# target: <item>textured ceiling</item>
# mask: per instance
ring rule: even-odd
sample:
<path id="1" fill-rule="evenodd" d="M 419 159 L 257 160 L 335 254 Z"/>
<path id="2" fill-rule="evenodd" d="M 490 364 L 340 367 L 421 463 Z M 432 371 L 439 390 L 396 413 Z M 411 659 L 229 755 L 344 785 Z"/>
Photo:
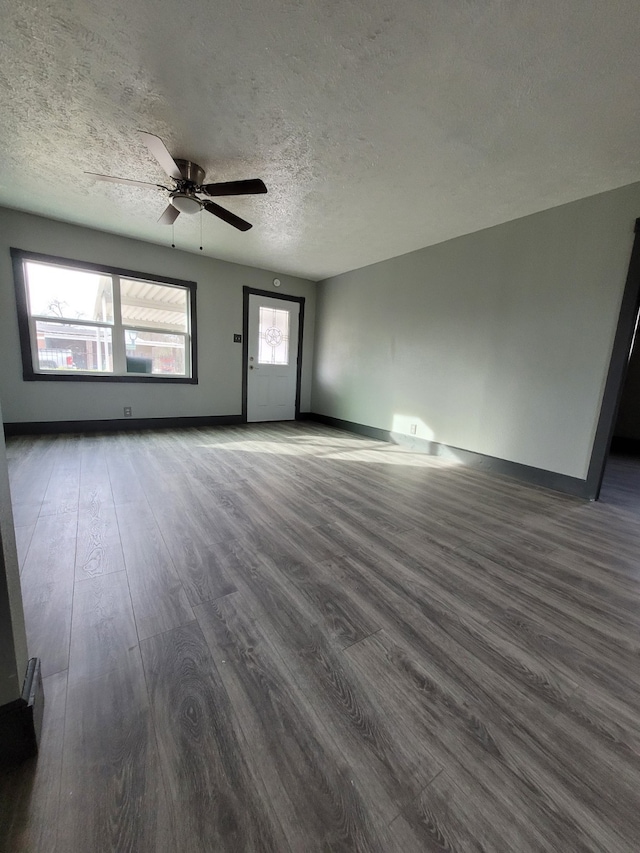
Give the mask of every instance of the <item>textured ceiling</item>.
<path id="1" fill-rule="evenodd" d="M 202 164 L 210 181 L 262 177 L 270 190 L 268 196 L 217 200 L 255 225 L 244 234 L 204 214 L 204 252 L 216 257 L 318 279 L 640 179 L 640 8 L 636 0 L 493 0 L 377 0 L 101 0 L 0 0 L 0 204 L 155 242 L 171 243 L 171 228 L 155 223 L 167 203 L 160 191 L 96 183 L 81 173 L 86 170 L 156 182 L 164 175 L 134 133 L 138 128 L 161 135 L 172 154 Z M 198 252 L 200 217 L 181 216 L 175 227 L 177 247 Z"/>

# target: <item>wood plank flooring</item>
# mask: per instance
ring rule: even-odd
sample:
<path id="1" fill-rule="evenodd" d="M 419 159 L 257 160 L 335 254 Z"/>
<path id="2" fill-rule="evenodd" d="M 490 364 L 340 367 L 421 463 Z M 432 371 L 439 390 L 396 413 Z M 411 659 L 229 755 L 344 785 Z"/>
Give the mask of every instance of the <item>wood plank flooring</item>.
<path id="1" fill-rule="evenodd" d="M 537 853 L 638 853 L 640 837 L 640 461 L 615 456 L 609 463 L 600 503 L 591 504 L 309 422 L 205 429 L 10 439 L 8 452 L 30 653 L 42 660 L 46 700 L 43 747 L 38 760 L 0 775 L 0 848 L 7 851 L 118 852 L 312 853 L 322 851 Z"/>

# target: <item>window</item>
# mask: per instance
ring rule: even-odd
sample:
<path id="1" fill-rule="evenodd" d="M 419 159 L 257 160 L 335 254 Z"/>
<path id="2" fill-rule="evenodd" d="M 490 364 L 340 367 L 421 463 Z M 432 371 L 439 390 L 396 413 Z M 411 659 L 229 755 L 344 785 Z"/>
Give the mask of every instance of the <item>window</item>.
<path id="1" fill-rule="evenodd" d="M 289 365 L 289 311 L 262 306 L 259 310 L 259 364 Z"/>
<path id="2" fill-rule="evenodd" d="M 196 382 L 195 355 L 195 283 L 89 264 L 12 249 L 23 363 L 24 379 L 57 379 L 91 381 Z"/>

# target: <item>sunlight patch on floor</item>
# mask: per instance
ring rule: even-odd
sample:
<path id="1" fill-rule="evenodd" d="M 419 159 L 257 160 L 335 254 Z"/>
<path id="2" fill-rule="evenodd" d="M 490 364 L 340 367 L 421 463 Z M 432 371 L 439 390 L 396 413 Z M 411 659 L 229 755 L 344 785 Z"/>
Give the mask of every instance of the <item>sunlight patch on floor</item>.
<path id="1" fill-rule="evenodd" d="M 250 438 L 243 440 L 203 443 L 197 445 L 204 450 L 226 451 L 233 453 L 267 454 L 303 458 L 314 457 L 320 459 L 382 465 L 398 465 L 431 468 L 458 463 L 454 456 L 445 460 L 441 455 L 433 456 L 396 444 L 391 444 L 373 439 L 361 438 L 345 438 L 333 436 L 298 437 L 292 435 L 283 440 L 276 441 L 265 438 Z"/>

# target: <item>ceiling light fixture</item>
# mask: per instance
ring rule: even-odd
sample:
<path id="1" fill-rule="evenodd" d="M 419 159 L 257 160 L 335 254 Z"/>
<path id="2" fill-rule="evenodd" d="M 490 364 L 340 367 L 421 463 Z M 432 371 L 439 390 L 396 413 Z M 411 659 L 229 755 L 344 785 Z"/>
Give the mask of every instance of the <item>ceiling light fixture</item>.
<path id="1" fill-rule="evenodd" d="M 186 193 L 176 193 L 171 196 L 170 202 L 179 212 L 187 214 L 194 214 L 200 212 L 202 205 L 201 201 L 193 195 Z"/>

